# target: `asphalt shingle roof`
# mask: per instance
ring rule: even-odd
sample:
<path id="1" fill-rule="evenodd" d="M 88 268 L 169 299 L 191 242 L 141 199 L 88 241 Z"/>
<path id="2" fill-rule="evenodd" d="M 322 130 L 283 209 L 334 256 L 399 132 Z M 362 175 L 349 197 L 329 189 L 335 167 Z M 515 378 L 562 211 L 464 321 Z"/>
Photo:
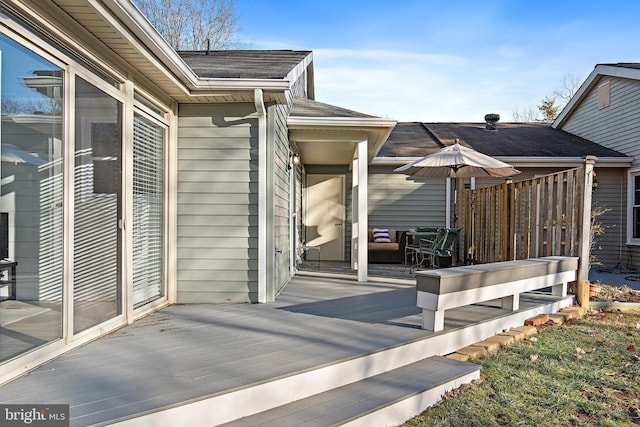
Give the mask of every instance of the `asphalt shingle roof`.
<path id="1" fill-rule="evenodd" d="M 623 62 L 619 63 L 615 63 L 601 64 L 604 65 L 623 68 L 640 69 L 640 63 L 626 63 Z"/>
<path id="2" fill-rule="evenodd" d="M 500 157 L 583 157 L 587 155 L 594 155 L 598 157 L 625 157 L 623 154 L 562 130 L 554 129 L 547 124 L 537 123 L 498 123 L 498 131 L 485 130 L 485 123 L 413 123 L 398 123 L 390 135 L 387 141 L 378 154 L 379 157 L 422 157 L 432 153 L 443 147 L 454 144 L 456 138 L 463 144 L 489 156 Z"/>
<path id="3" fill-rule="evenodd" d="M 294 98 L 290 116 L 295 117 L 307 117 L 358 118 L 376 118 L 373 116 L 347 109 L 305 98 Z"/>
<path id="4" fill-rule="evenodd" d="M 211 50 L 207 56 L 207 51 L 179 51 L 178 53 L 191 69 L 201 78 L 235 78 L 258 79 L 284 79 L 289 72 L 311 53 L 311 51 L 277 50 Z"/>

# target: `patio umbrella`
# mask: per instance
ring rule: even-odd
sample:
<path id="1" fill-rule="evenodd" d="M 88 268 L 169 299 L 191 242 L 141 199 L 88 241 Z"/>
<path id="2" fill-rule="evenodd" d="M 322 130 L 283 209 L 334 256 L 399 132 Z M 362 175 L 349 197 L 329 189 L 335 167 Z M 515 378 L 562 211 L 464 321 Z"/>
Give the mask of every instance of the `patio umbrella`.
<path id="1" fill-rule="evenodd" d="M 470 148 L 462 146 L 456 142 L 455 144 L 444 148 L 435 153 L 422 158 L 412 163 L 405 165 L 394 170 L 395 172 L 417 177 L 438 178 L 483 177 L 507 177 L 521 173 L 510 165 L 494 158 L 478 152 Z"/>
<path id="2" fill-rule="evenodd" d="M 435 153 L 426 156 L 416 161 L 395 169 L 394 172 L 401 173 L 414 177 L 439 178 L 465 178 L 488 177 L 507 177 L 521 173 L 510 165 L 487 155 L 478 152 L 470 148 L 461 146 L 456 138 L 455 144 L 444 148 Z M 448 210 L 451 203 L 451 195 L 448 191 L 446 195 L 447 217 L 447 226 L 449 226 L 450 216 Z M 457 197 L 454 197 L 454 225 L 457 221 L 457 215 L 456 211 Z"/>

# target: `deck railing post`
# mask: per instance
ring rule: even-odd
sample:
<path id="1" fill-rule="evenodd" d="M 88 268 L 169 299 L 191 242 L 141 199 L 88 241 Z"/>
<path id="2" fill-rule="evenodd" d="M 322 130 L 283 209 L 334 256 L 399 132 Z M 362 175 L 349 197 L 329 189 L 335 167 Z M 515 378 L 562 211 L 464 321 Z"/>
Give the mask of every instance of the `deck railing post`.
<path id="1" fill-rule="evenodd" d="M 580 216 L 580 224 L 579 231 L 580 235 L 579 244 L 579 261 L 577 278 L 576 295 L 578 304 L 583 307 L 588 308 L 589 304 L 589 284 L 588 277 L 590 265 L 591 235 L 591 216 L 592 194 L 593 172 L 594 166 L 597 159 L 595 156 L 586 156 L 585 161 L 584 174 L 582 178 L 583 183 L 581 196 L 582 198 L 582 212 Z"/>

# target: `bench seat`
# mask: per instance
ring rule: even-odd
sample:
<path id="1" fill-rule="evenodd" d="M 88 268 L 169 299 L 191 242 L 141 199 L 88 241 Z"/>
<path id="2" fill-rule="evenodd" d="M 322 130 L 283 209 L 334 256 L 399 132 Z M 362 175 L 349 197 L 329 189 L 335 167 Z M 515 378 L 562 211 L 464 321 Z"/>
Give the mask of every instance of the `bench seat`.
<path id="1" fill-rule="evenodd" d="M 444 310 L 501 298 L 503 309 L 519 310 L 519 293 L 550 287 L 554 296 L 566 296 L 568 283 L 576 280 L 578 257 L 551 256 L 547 257 L 458 267 L 436 270 L 420 271 L 416 273 L 417 304 L 423 311 L 423 330 L 440 331 L 444 326 Z"/>

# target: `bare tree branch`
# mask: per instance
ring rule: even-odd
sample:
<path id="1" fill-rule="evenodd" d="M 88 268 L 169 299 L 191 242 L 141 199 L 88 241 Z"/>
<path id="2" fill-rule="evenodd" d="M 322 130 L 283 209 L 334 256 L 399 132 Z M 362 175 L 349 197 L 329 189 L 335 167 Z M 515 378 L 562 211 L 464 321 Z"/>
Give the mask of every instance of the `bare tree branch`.
<path id="1" fill-rule="evenodd" d="M 563 101 L 562 106 L 569 102 L 569 101 L 577 91 L 579 88 L 581 83 L 581 79 L 573 73 L 567 73 L 561 81 L 561 87 L 553 92 L 553 96 L 559 100 Z"/>
<path id="2" fill-rule="evenodd" d="M 169 44 L 177 50 L 205 50 L 209 39 L 211 49 L 229 49 L 237 46 L 238 42 L 235 36 L 238 28 L 237 19 L 234 13 L 234 5 L 233 0 L 190 0 L 186 1 L 164 0 L 134 0 L 138 6 Z"/>

